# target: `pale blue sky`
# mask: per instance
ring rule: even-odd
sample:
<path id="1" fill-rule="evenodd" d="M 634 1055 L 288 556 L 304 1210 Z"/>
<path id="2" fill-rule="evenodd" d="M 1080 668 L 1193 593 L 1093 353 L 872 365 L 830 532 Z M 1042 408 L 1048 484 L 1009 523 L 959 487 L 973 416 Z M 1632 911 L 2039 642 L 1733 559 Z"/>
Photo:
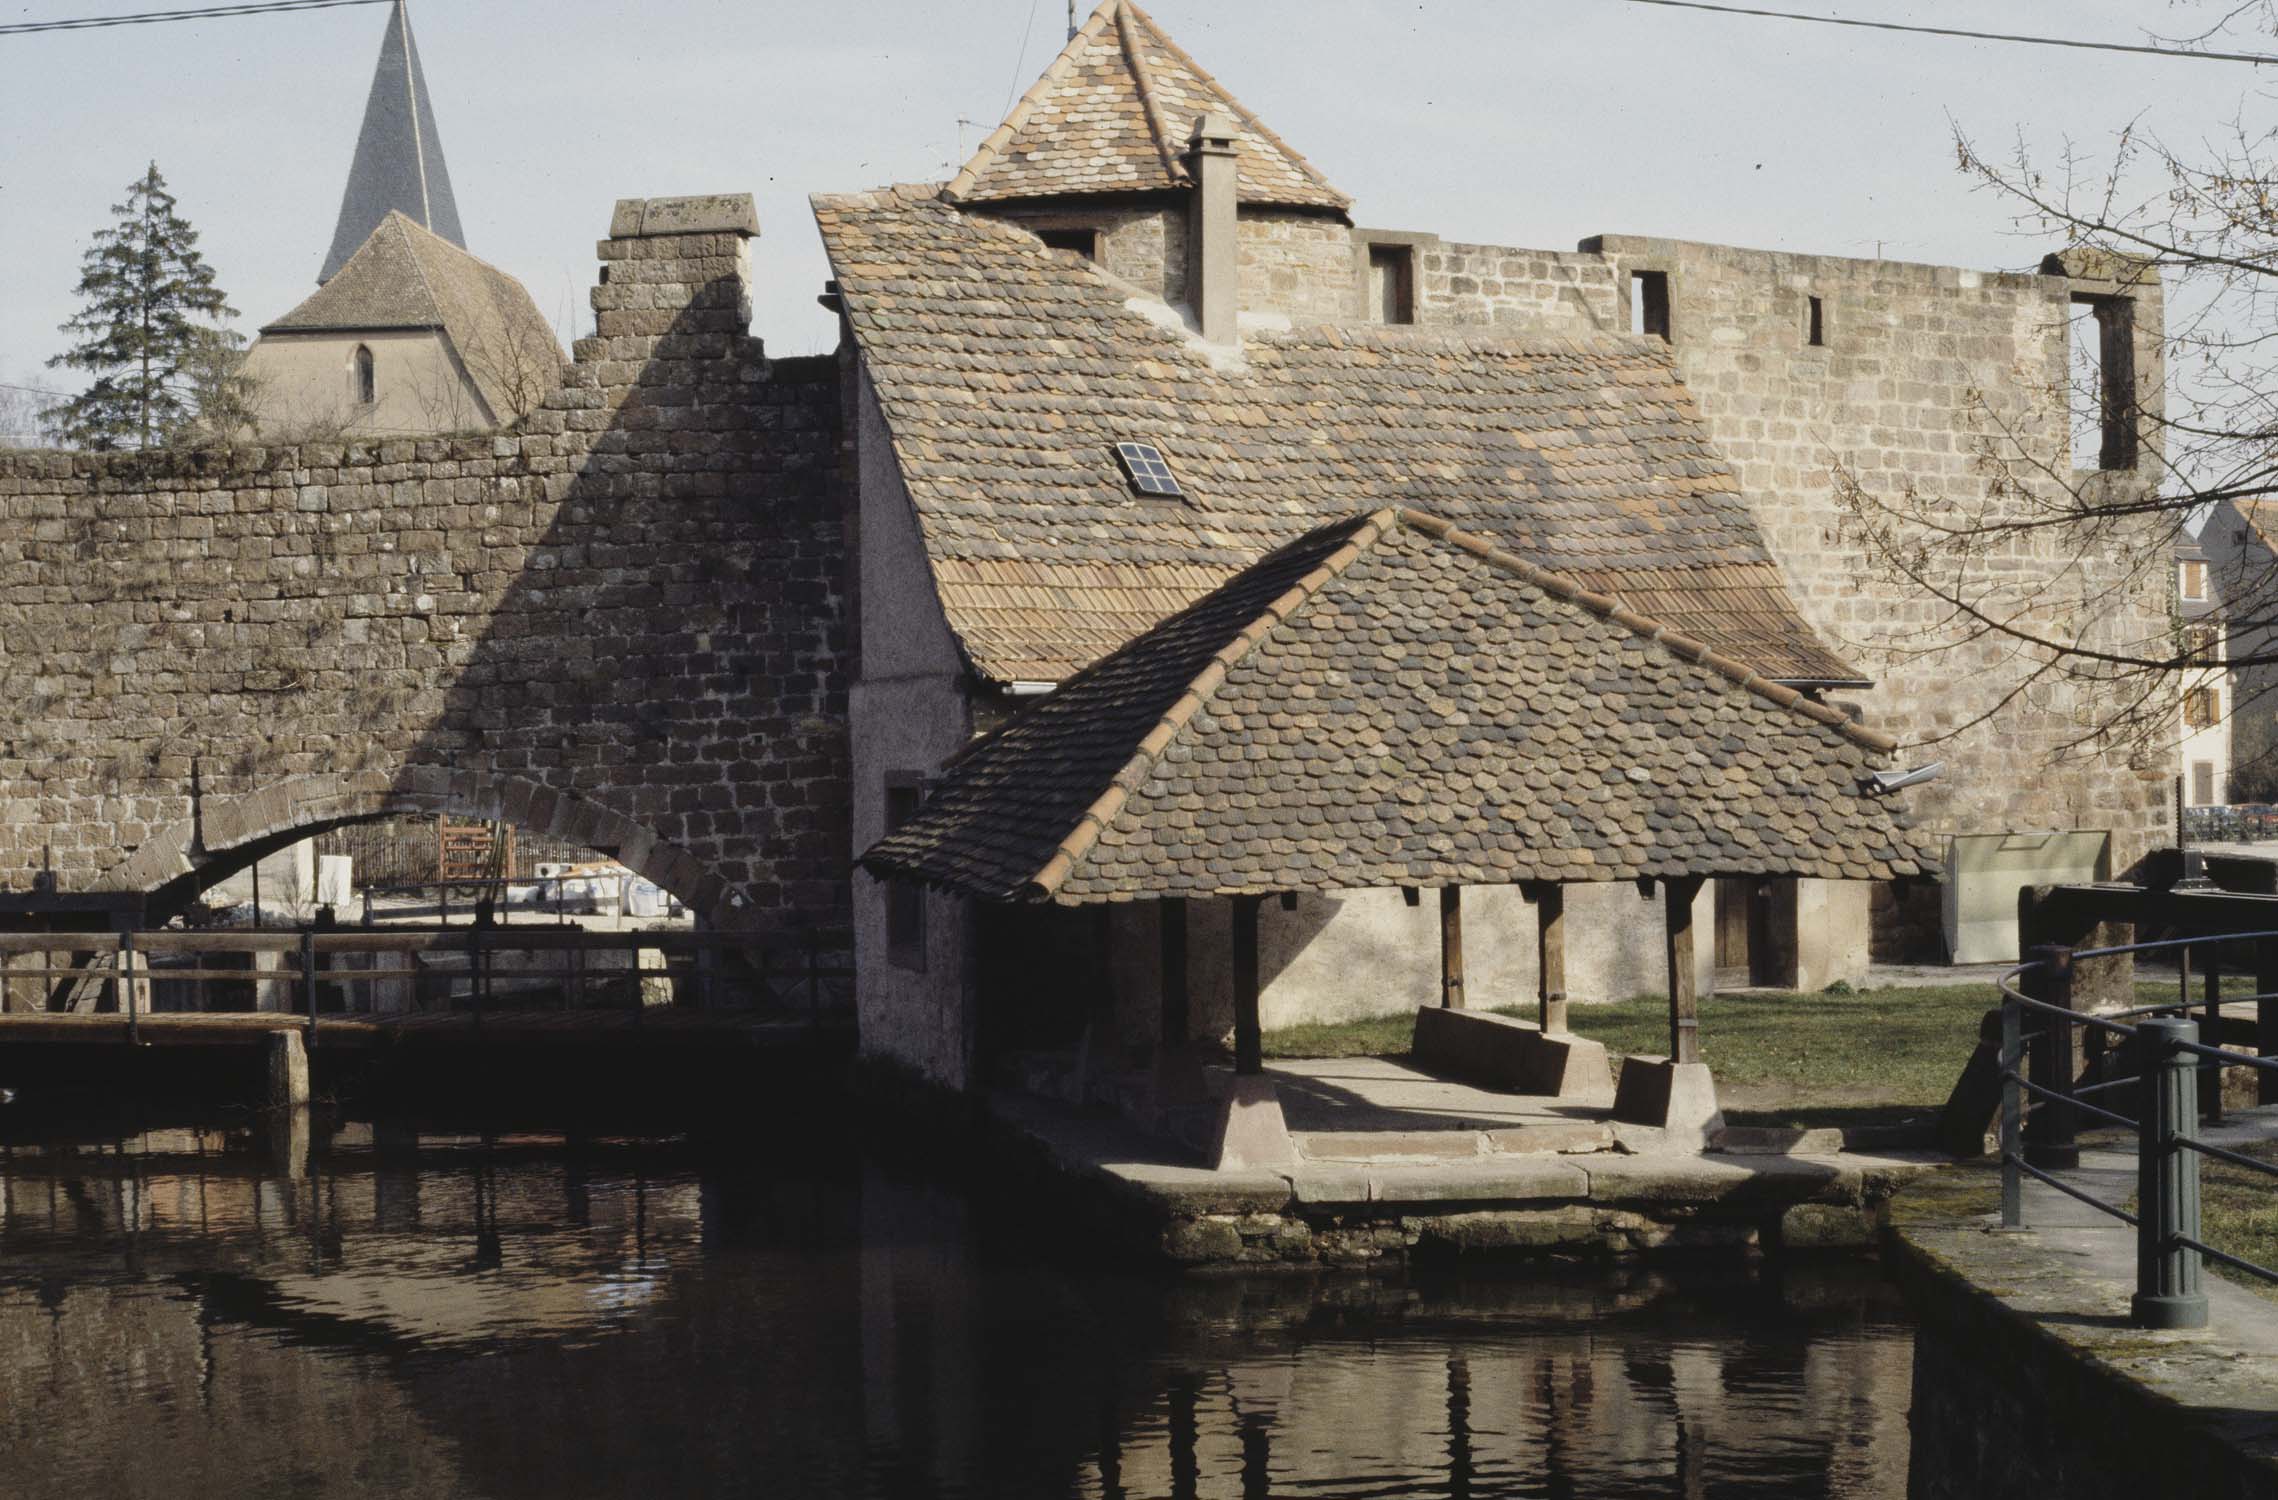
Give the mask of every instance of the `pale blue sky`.
<path id="1" fill-rule="evenodd" d="M 2132 116 L 2184 143 L 2237 114 L 2267 115 L 2268 69 L 1914 37 L 1688 13 L 1601 0 L 1154 0 L 1149 11 L 1237 95 L 1351 195 L 1360 223 L 1556 249 L 1594 232 L 1658 234 L 1775 248 L 2001 267 L 2031 264 L 2045 247 L 2009 235 L 2006 212 L 1955 173 L 1948 117 L 1985 139 L 2103 147 Z M 805 195 L 947 176 L 1061 44 L 1065 0 L 648 0 L 413 0 L 412 14 L 470 248 L 521 277 L 549 317 L 582 325 L 593 250 L 618 196 L 745 190 L 760 202 L 755 328 L 778 354 L 828 349 L 834 328 L 813 300 L 826 274 Z M 387 10 L 357 8 L 0 39 L 0 381 L 63 384 L 42 362 L 59 347 L 83 244 L 148 158 L 159 161 L 249 333 L 307 295 L 329 241 Z M 2150 28 L 2181 29 L 2202 9 L 2158 0 L 1826 0 L 1830 14 L 2136 41 Z M 158 7 L 123 0 L 0 0 L 9 22 Z"/>

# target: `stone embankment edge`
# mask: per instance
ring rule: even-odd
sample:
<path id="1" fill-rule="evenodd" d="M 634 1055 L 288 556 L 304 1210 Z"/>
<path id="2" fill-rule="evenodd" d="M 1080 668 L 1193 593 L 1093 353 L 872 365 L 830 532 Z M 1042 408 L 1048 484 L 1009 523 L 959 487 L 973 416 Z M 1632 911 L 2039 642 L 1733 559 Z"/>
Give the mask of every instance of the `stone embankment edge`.
<path id="1" fill-rule="evenodd" d="M 2278 1349 L 2251 1350 L 2218 1335 L 2140 1330 L 2127 1323 L 2127 1287 L 2085 1271 L 2078 1256 L 2055 1252 L 2033 1235 L 1998 1233 L 1999 1169 L 1983 1162 L 1954 1165 L 1914 1179 L 1890 1202 L 1883 1257 L 1918 1318 L 1910 1495 L 1916 1500 L 2021 1492 L 2094 1499 L 2161 1495 L 2278 1500 Z"/>

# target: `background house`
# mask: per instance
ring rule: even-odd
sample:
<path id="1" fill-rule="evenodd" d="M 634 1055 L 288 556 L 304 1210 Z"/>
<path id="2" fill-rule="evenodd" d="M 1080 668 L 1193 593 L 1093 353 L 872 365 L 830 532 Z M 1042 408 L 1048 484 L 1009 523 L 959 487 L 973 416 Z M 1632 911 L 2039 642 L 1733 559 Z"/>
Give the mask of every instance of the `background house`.
<path id="1" fill-rule="evenodd" d="M 2179 759 L 2186 804 L 2195 807 L 2223 805 L 2231 801 L 2231 744 L 2234 697 L 2226 666 L 2227 648 L 2214 566 L 2201 540 L 2185 538 L 2176 547 L 2177 612 L 2182 645 L 2199 667 L 2182 678 L 2179 717 Z"/>
<path id="2" fill-rule="evenodd" d="M 2227 801 L 2278 802 L 2278 665 L 2266 659 L 2278 655 L 2278 629 L 2273 628 L 2272 600 L 2278 599 L 2278 509 L 2268 502 L 2246 499 L 2218 503 L 2200 529 L 2197 545 L 2205 560 L 2206 602 L 2182 597 L 2193 580 L 2188 562 L 2179 562 L 2179 607 L 2189 620 L 2218 623 L 2225 668 L 2221 675 L 2223 721 L 2228 754 Z"/>

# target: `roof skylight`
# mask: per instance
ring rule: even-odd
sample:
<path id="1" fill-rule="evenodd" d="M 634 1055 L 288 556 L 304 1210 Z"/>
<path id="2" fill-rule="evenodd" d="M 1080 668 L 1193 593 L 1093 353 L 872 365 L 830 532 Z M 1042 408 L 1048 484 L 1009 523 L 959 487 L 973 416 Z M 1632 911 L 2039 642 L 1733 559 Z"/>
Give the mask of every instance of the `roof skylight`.
<path id="1" fill-rule="evenodd" d="M 1133 491 L 1139 495 L 1169 498 L 1184 498 L 1184 492 L 1159 449 L 1151 444 L 1127 441 L 1115 443 L 1115 452 L 1127 474 Z"/>

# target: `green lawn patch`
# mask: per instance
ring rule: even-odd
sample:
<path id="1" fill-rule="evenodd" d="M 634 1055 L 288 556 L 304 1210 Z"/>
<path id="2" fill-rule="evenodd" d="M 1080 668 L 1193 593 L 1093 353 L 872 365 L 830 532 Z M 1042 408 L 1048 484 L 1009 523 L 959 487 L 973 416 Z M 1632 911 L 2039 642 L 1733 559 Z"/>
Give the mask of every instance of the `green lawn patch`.
<path id="1" fill-rule="evenodd" d="M 1700 1009 L 1703 1053 L 1715 1072 L 1728 1117 L 1746 1123 L 1812 1125 L 1877 1123 L 1928 1113 L 1942 1105 L 1975 1044 L 1980 1018 L 1994 1000 L 1990 986 L 1968 985 L 1808 994 L 1758 992 L 1704 997 Z M 1264 1039 L 1267 1057 L 1403 1056 L 1409 1048 L 1413 1017 L 1399 1016 L 1342 1023 L 1307 1025 L 1269 1032 Z M 1668 1029 L 1665 999 L 1641 997 L 1617 1003 L 1573 1006 L 1570 1017 L 1577 1033 L 1605 1043 L 1616 1054 L 1666 1054 Z M 1501 1011 L 1531 1017 L 1531 1006 Z"/>
<path id="2" fill-rule="evenodd" d="M 1700 1005 L 1700 1038 L 1729 1121 L 1760 1125 L 1845 1126 L 1890 1123 L 1930 1115 L 1942 1107 L 1976 1044 L 1981 1018 L 1996 1000 L 1989 983 L 1801 993 L 1754 991 L 1704 997 Z M 1409 1050 L 1414 1018 L 1404 1015 L 1345 1022 L 1302 1025 L 1266 1033 L 1263 1047 L 1268 1058 L 1403 1057 Z M 1620 1054 L 1665 1055 L 1668 1044 L 1667 1000 L 1649 995 L 1620 1002 L 1574 1006 L 1570 1013 L 1575 1030 Z M 2177 998 L 2173 979 L 2139 980 L 2138 1004 L 2165 1003 Z M 1496 1013 L 1534 1018 L 1534 1006 L 1496 1008 Z"/>
<path id="3" fill-rule="evenodd" d="M 2201 1158 L 2201 1240 L 2223 1252 L 2278 1269 L 2278 1179 L 2212 1158 Z M 2206 1269 L 2246 1286 L 2264 1296 L 2278 1301 L 2278 1286 L 2209 1260 Z M 2278 1164 L 2278 1141 L 2240 1149 L 2240 1154 Z"/>

